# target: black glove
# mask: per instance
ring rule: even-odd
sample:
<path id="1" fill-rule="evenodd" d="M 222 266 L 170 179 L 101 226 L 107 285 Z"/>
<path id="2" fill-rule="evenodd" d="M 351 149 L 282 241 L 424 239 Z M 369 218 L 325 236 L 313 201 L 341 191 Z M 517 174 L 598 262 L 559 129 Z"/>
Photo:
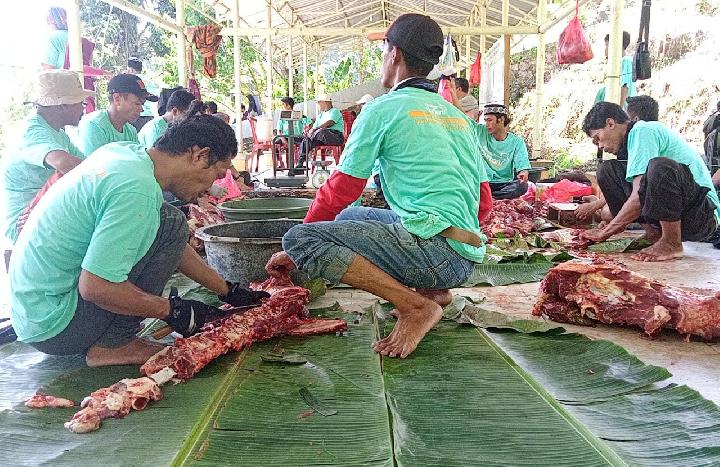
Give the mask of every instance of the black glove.
<path id="1" fill-rule="evenodd" d="M 235 307 L 241 307 L 259 304 L 262 298 L 270 297 L 270 294 L 264 291 L 255 291 L 244 288 L 239 285 L 239 283 L 233 283 L 226 281 L 229 291 L 227 295 L 217 296 L 220 300 Z"/>
<path id="2" fill-rule="evenodd" d="M 186 337 L 188 337 L 196 332 L 208 321 L 211 315 L 222 313 L 220 309 L 205 304 L 199 301 L 191 300 L 184 300 L 179 297 L 177 289 L 172 287 L 170 292 L 169 299 L 171 308 L 168 316 L 165 320 L 174 330 Z"/>

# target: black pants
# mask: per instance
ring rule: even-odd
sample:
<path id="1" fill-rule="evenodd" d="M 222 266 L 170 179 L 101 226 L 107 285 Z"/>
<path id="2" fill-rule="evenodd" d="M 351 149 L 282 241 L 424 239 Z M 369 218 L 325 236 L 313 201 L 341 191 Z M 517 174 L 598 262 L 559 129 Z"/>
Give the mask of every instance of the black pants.
<path id="1" fill-rule="evenodd" d="M 386 209 L 390 209 L 389 205 L 388 205 L 384 195 L 379 174 L 375 174 L 373 177 L 374 182 L 376 186 L 376 191 L 375 200 L 382 204 L 378 208 Z"/>
<path id="2" fill-rule="evenodd" d="M 701 186 L 695 181 L 689 168 L 670 159 L 658 156 L 649 162 L 646 173 L 642 176 L 638 193 L 642 210 L 639 222 L 657 225 L 662 221 L 681 221 L 682 241 L 699 241 L 708 238 L 716 230 L 716 222 L 714 217 L 715 207 L 707 196 L 709 189 Z M 611 213 L 615 217 L 632 193 L 632 184 L 625 180 L 627 161 L 605 161 L 598 170 L 597 179 Z"/>
<path id="3" fill-rule="evenodd" d="M 30 344 L 38 350 L 46 354 L 61 355 L 85 354 L 90 347 L 95 346 L 110 348 L 117 348 L 129 343 L 135 338 L 143 317 L 122 315 L 108 311 L 91 302 L 85 301 L 79 295 L 78 303 L 74 316 L 66 328 L 56 336 L 44 341 Z M 155 240 L 146 254 L 132 269 L 127 280 L 151 295 L 160 295 L 171 275 L 177 270 L 189 236 L 187 221 L 182 211 L 164 202 L 160 214 L 160 224 Z"/>
<path id="4" fill-rule="evenodd" d="M 344 144 L 344 138 L 343 133 L 336 130 L 323 128 L 318 131 L 310 138 L 303 138 L 300 144 L 300 157 L 296 167 L 303 168 L 307 159 L 309 153 L 316 147 L 322 145 L 327 145 L 338 146 Z"/>
<path id="5" fill-rule="evenodd" d="M 527 182 L 522 182 L 517 180 L 515 181 L 494 183 L 490 182 L 491 191 L 493 199 L 515 199 L 521 197 L 527 192 L 528 186 Z"/>
<path id="6" fill-rule="evenodd" d="M 135 127 L 135 129 L 139 132 L 143 126 L 153 118 L 152 116 L 140 116 L 138 119 L 133 122 L 131 122 L 131 125 Z"/>

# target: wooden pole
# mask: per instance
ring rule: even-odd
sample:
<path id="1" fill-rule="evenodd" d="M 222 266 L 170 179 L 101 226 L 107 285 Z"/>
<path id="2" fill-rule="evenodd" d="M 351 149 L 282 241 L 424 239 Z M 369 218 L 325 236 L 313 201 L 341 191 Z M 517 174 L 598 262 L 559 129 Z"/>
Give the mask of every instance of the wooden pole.
<path id="1" fill-rule="evenodd" d="M 471 56 L 471 36 L 467 34 L 466 38 L 465 63 L 466 61 L 465 78 L 469 79 L 470 75 L 470 71 L 471 63 L 470 64 Z"/>
<path id="2" fill-rule="evenodd" d="M 510 100 L 510 65 L 511 35 L 505 33 L 504 38 L 504 105 L 509 108 Z"/>
<path id="3" fill-rule="evenodd" d="M 534 126 L 533 131 L 532 153 L 533 159 L 537 159 L 541 157 L 542 152 L 543 132 L 543 115 L 544 111 L 543 94 L 545 67 L 546 56 L 545 45 L 545 37 L 544 33 L 539 33 L 538 38 L 536 61 L 536 81 Z M 538 24 L 544 24 L 546 13 L 547 0 L 539 0 L 537 10 L 537 18 Z"/>
<path id="4" fill-rule="evenodd" d="M 272 35 L 267 33 L 266 40 L 266 53 L 267 57 L 266 64 L 266 107 L 265 114 L 272 117 L 273 101 L 273 85 L 272 81 L 273 77 L 272 43 Z M 271 0 L 268 0 L 266 7 L 266 19 L 268 27 L 271 31 L 272 27 L 272 5 Z"/>
<path id="5" fill-rule="evenodd" d="M 317 98 L 321 91 L 320 88 L 320 68 L 319 70 L 320 60 L 319 56 L 320 54 L 318 45 L 316 45 L 315 54 L 315 64 L 314 85 L 315 97 Z"/>
<path id="6" fill-rule="evenodd" d="M 294 76 L 293 55 L 292 38 L 289 38 L 288 43 L 288 96 L 291 97 L 294 95 Z"/>
<path id="7" fill-rule="evenodd" d="M 179 30 L 176 35 L 176 46 L 178 77 L 179 85 L 185 87 L 188 85 L 187 65 L 186 56 L 186 41 L 184 29 L 185 29 L 185 0 L 176 0 L 176 23 Z"/>
<path id="8" fill-rule="evenodd" d="M 608 49 L 608 62 L 606 84 L 605 100 L 619 105 L 621 96 L 620 87 L 620 80 L 621 68 L 623 31 L 622 24 L 623 0 L 614 0 L 611 4 L 611 23 L 612 27 L 609 40 Z"/>
<path id="9" fill-rule="evenodd" d="M 235 101 L 234 105 L 236 118 L 236 134 L 239 144 L 239 153 L 241 156 L 244 154 L 243 145 L 244 134 L 243 136 L 242 113 L 241 74 L 241 57 L 240 36 L 236 34 L 233 38 L 233 43 L 234 87 Z M 234 26 L 238 29 L 240 21 L 240 0 L 233 1 Z"/>
<path id="10" fill-rule="evenodd" d="M 68 2 L 67 18 L 68 24 L 68 43 L 70 63 L 70 69 L 78 73 L 81 83 L 83 83 L 83 68 L 82 45 L 80 14 L 80 0 L 72 0 Z"/>
<path id="11" fill-rule="evenodd" d="M 303 111 L 304 115 L 308 115 L 308 56 L 307 43 L 303 43 L 303 100 L 304 104 L 303 107 Z"/>

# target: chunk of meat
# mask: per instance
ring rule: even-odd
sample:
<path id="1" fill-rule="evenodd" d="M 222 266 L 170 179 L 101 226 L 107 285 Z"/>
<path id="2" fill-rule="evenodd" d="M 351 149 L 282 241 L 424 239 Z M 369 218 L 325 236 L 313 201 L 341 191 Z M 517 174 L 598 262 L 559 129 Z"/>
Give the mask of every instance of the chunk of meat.
<path id="1" fill-rule="evenodd" d="M 516 235 L 526 235 L 533 231 L 538 223 L 545 223 L 543 217 L 547 217 L 547 207 L 541 203 L 531 204 L 521 199 L 514 199 L 510 200 L 493 200 L 493 211 L 483 220 L 481 228 L 485 234 L 490 238 L 494 238 L 499 236 L 506 237 L 512 237 Z"/>
<path id="2" fill-rule="evenodd" d="M 683 288 L 667 285 L 632 272 L 618 265 L 598 261 L 594 263 L 566 262 L 551 269 L 541 284 L 539 296 L 533 308 L 533 315 L 545 316 L 555 321 L 584 325 L 592 325 L 597 322 L 642 328 L 649 337 L 655 336 L 664 328 L 674 329 L 688 340 L 692 334 L 707 340 L 720 336 L 720 301 L 715 294 L 696 289 Z"/>
<path id="3" fill-rule="evenodd" d="M 25 401 L 25 406 L 32 408 L 67 408 L 75 406 L 74 402 L 67 399 L 41 393 L 37 393 Z"/>

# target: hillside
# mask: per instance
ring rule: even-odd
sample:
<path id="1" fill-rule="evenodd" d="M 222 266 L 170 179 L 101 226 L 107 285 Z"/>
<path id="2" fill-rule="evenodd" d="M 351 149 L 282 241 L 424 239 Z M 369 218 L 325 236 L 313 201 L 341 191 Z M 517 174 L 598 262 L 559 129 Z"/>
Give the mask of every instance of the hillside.
<path id="1" fill-rule="evenodd" d="M 653 74 L 650 80 L 638 82 L 638 93 L 652 95 L 660 104 L 660 120 L 681 133 L 700 151 L 702 147 L 702 123 L 720 99 L 720 32 L 717 27 L 720 16 L 720 0 L 654 0 L 652 4 L 650 35 L 653 58 Z M 583 161 L 594 157 L 594 147 L 581 130 L 582 118 L 592 106 L 595 95 L 605 76 L 604 37 L 609 31 L 610 0 L 595 0 L 581 9 L 581 18 L 594 48 L 596 58 L 582 65 L 556 65 L 554 42 L 567 21 L 563 21 L 556 35 L 554 29 L 548 36 L 548 64 L 544 91 L 545 111 L 544 157 L 569 157 Z M 524 135 L 531 146 L 535 101 L 534 86 L 535 48 L 513 56 L 512 88 L 517 99 L 514 108 L 514 131 Z M 640 2 L 627 0 L 623 20 L 626 29 L 631 35 L 631 43 L 627 53 L 634 54 L 640 15 Z"/>

